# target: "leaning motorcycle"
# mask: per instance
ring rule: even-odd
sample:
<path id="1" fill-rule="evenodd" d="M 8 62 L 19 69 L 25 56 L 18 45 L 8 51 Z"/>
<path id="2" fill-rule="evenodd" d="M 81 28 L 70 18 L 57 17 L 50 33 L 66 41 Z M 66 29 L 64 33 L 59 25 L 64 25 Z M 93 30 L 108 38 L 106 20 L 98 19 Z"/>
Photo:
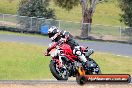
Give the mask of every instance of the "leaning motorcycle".
<path id="1" fill-rule="evenodd" d="M 80 76 L 80 75 L 84 75 L 87 74 L 85 75 L 96 74 L 101 74 L 101 70 L 98 64 L 91 58 L 90 59 L 90 55 L 94 53 L 94 51 L 90 49 L 86 48 L 82 46 L 81 48 L 83 53 L 86 57 L 88 61 L 87 60 L 88 64 L 88 68 L 86 69 L 84 69 L 82 64 L 83 64 L 78 58 L 78 57 L 74 55 L 69 45 L 63 42 L 64 43 L 60 42 L 62 43 L 53 43 L 49 44 L 50 51 L 44 55 L 47 56 L 51 56 L 52 58 L 49 65 L 50 69 L 51 72 L 54 77 L 58 80 L 68 80 L 68 77 L 76 77 L 76 78 Z"/>

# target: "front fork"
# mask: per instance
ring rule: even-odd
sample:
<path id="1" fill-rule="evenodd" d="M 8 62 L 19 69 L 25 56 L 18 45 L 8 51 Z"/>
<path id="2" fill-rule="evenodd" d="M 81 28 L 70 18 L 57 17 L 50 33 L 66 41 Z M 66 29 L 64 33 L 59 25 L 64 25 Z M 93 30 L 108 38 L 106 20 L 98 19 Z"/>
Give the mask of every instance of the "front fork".
<path id="1" fill-rule="evenodd" d="M 62 56 L 59 56 L 59 64 L 60 62 L 59 67 L 65 69 L 67 68 L 65 67 L 64 64 L 62 60 Z"/>
<path id="2" fill-rule="evenodd" d="M 59 56 L 60 66 L 61 68 L 63 66 L 63 62 L 61 58 L 63 57 L 61 56 Z"/>

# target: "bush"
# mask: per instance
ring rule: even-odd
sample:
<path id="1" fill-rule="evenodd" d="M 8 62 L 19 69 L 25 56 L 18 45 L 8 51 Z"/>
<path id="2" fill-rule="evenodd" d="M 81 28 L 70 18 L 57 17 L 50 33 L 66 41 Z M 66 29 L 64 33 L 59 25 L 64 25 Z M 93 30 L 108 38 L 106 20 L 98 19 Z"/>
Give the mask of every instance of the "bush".
<path id="1" fill-rule="evenodd" d="M 38 22 L 40 22 L 38 18 L 43 18 L 47 19 L 51 18 L 55 19 L 55 17 L 54 10 L 53 10 L 50 8 L 48 8 L 49 4 L 49 0 L 22 0 L 19 5 L 18 14 L 20 16 L 25 16 L 23 17 L 18 17 L 18 22 L 20 25 L 20 29 L 23 29 L 29 31 L 39 31 L 39 29 L 41 25 L 42 24 Z"/>

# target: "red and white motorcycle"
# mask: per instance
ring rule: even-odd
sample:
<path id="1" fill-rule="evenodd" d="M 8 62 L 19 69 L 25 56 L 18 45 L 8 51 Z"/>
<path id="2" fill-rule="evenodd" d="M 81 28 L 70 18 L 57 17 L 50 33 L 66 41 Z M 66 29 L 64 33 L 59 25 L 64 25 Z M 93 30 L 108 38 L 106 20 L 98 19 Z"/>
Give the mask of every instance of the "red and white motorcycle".
<path id="1" fill-rule="evenodd" d="M 69 45 L 63 42 L 58 42 L 60 43 L 53 43 L 49 44 L 49 48 L 48 48 L 50 51 L 44 55 L 47 56 L 51 56 L 52 58 L 49 65 L 50 69 L 51 72 L 54 77 L 58 80 L 68 80 L 68 77 L 72 77 L 70 76 L 77 77 L 78 75 L 91 74 L 101 74 L 101 70 L 98 64 L 91 58 L 89 56 L 94 53 L 94 51 L 90 49 L 83 47 L 81 47 L 83 51 L 83 52 L 86 57 L 88 61 L 88 69 L 86 70 L 83 68 L 82 63 L 78 58 L 78 57 L 74 55 Z"/>

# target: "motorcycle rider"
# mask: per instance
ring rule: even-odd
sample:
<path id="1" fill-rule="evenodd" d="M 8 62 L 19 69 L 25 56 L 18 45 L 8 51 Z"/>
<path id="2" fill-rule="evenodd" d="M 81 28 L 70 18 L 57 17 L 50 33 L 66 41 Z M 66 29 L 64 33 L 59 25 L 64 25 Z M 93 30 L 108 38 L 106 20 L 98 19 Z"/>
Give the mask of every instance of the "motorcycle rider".
<path id="1" fill-rule="evenodd" d="M 73 54 L 77 56 L 82 62 L 84 68 L 87 69 L 88 66 L 86 57 L 85 56 L 82 52 L 81 48 L 78 43 L 77 43 L 73 37 L 70 33 L 63 30 L 60 31 L 56 26 L 53 26 L 49 28 L 48 31 L 48 35 L 49 37 L 52 41 L 53 42 L 63 41 L 69 45 L 73 51 Z M 47 52 L 51 51 L 49 50 L 51 49 L 47 49 Z"/>

